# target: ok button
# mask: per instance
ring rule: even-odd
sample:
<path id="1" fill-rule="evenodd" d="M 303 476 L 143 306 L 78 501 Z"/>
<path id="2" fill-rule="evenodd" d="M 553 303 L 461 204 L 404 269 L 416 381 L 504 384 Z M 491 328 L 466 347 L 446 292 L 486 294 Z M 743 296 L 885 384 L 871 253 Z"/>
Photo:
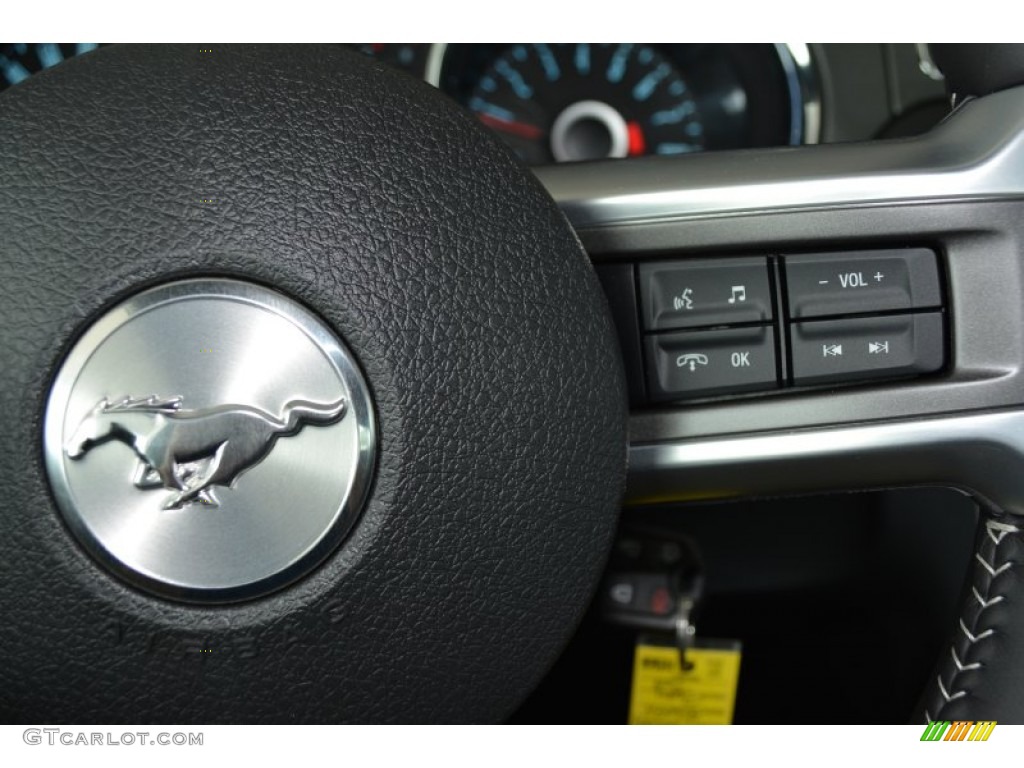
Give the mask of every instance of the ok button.
<path id="1" fill-rule="evenodd" d="M 737 368 L 751 367 L 750 356 L 749 350 L 744 352 L 733 352 L 731 358 L 732 367 Z"/>
<path id="2" fill-rule="evenodd" d="M 773 326 L 766 325 L 732 329 L 665 333 L 646 337 L 649 381 L 652 398 L 659 400 L 704 397 L 776 388 L 778 379 Z"/>

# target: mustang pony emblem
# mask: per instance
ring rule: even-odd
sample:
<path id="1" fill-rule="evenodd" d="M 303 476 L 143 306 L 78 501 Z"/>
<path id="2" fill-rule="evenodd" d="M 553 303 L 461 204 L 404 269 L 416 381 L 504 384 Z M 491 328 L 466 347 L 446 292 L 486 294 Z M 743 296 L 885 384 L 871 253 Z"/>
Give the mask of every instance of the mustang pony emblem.
<path id="1" fill-rule="evenodd" d="M 181 396 L 163 399 L 155 396 L 136 399 L 127 397 L 112 403 L 104 397 L 81 422 L 65 446 L 65 454 L 75 461 L 93 447 L 109 440 L 118 440 L 129 446 L 139 459 L 133 478 L 134 485 L 141 489 L 163 488 L 175 492 L 165 505 L 164 509 L 177 509 L 194 502 L 218 506 L 211 485 L 233 487 L 240 475 L 266 457 L 279 437 L 294 436 L 304 425 L 319 426 L 335 423 L 345 415 L 346 398 L 323 404 L 302 400 L 287 403 L 280 418 L 256 408 L 237 405 L 227 405 L 195 410 L 181 410 Z"/>

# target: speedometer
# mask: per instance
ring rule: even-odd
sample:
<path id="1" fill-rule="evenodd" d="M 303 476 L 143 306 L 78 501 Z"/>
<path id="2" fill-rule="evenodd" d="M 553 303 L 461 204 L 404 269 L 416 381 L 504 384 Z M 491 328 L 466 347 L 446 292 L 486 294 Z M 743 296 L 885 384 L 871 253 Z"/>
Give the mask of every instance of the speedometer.
<path id="1" fill-rule="evenodd" d="M 615 44 L 523 44 L 438 46 L 432 56 L 431 79 L 491 128 L 529 164 L 695 153 L 705 150 L 792 144 L 815 140 L 812 129 L 805 121 L 806 84 L 788 47 L 771 45 Z"/>

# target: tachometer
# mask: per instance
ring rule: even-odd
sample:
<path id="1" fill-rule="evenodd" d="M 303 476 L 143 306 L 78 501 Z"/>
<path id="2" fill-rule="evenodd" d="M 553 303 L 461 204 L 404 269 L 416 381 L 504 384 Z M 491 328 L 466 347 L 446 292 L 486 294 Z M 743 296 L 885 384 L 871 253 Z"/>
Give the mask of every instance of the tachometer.
<path id="1" fill-rule="evenodd" d="M 673 64 L 651 46 L 638 44 L 579 44 L 519 44 L 511 46 L 483 73 L 466 105 L 508 142 L 527 162 L 534 164 L 658 154 L 681 154 L 704 149 L 704 126 L 691 90 Z"/>
<path id="2" fill-rule="evenodd" d="M 651 155 L 675 155 L 711 150 L 796 144 L 816 141 L 818 110 L 809 50 L 799 44 L 575 44 L 442 44 L 432 47 L 427 64 L 427 79 L 471 110 L 530 164 Z"/>

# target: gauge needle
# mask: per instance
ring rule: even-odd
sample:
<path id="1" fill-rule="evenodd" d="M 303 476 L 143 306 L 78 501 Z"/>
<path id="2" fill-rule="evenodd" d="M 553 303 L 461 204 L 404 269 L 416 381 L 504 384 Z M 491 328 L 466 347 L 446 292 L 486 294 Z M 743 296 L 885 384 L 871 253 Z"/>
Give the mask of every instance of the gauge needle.
<path id="1" fill-rule="evenodd" d="M 525 139 L 532 140 L 543 137 L 543 130 L 536 126 L 526 123 L 506 119 L 485 113 L 478 113 L 479 119 L 486 125 L 496 130 L 518 136 Z"/>
<path id="2" fill-rule="evenodd" d="M 643 155 L 645 151 L 645 139 L 640 124 L 634 121 L 627 123 L 628 141 L 628 156 L 636 156 Z"/>

